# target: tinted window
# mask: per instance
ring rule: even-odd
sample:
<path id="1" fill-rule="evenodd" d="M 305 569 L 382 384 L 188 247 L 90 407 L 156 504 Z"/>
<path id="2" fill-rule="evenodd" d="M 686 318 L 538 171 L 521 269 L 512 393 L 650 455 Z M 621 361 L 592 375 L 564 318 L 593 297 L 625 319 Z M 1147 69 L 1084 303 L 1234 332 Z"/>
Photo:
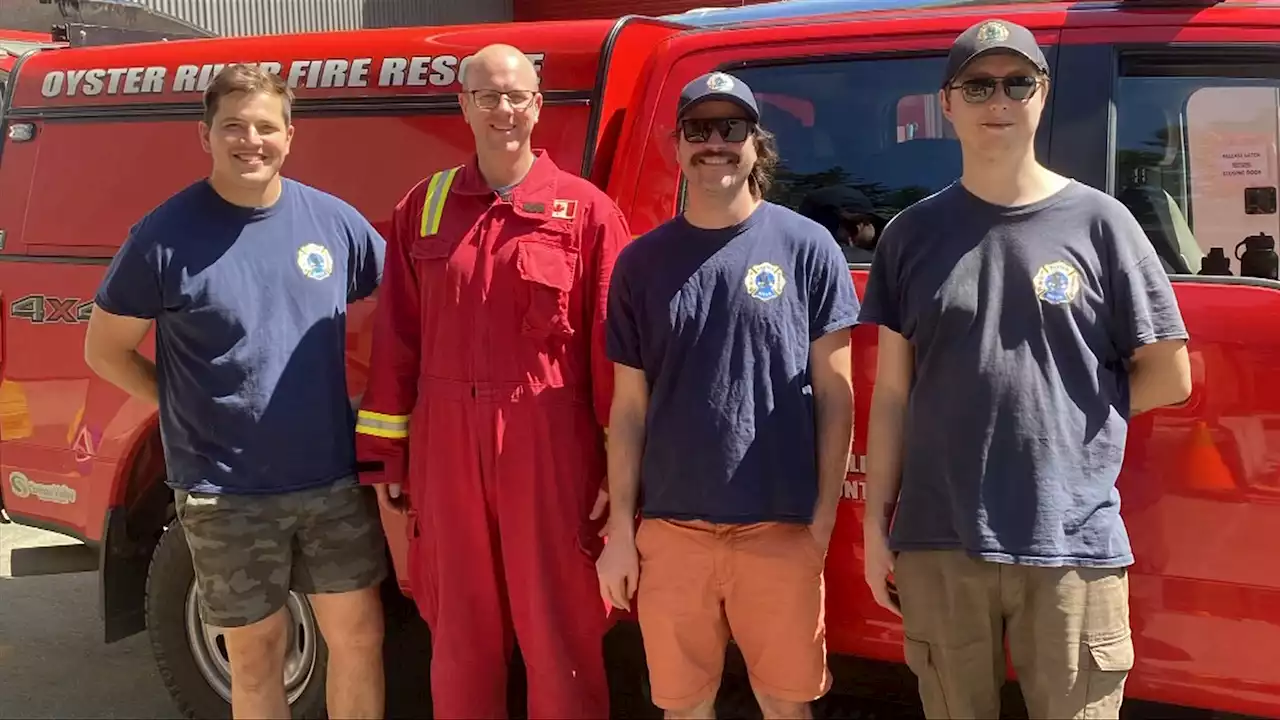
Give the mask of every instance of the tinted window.
<path id="1" fill-rule="evenodd" d="M 943 116 L 937 96 L 945 61 L 941 56 L 810 63 L 734 70 L 754 89 L 761 104 L 762 124 L 776 135 L 781 159 L 769 198 L 817 219 L 834 232 L 842 222 L 847 229 L 858 220 L 847 213 L 836 213 L 832 203 L 855 208 L 860 195 L 876 210 L 873 222 L 877 232 L 898 211 L 955 181 L 961 172 L 961 150 L 949 123 Z M 845 250 L 850 262 L 868 262 L 870 256 Z"/>
<path id="2" fill-rule="evenodd" d="M 1244 239 L 1265 234 L 1273 241 L 1280 233 L 1280 216 L 1277 212 L 1277 142 L 1280 135 L 1280 81 L 1263 77 L 1250 80 L 1247 75 L 1277 75 L 1280 65 L 1196 66 L 1181 58 L 1176 66 L 1156 61 L 1131 61 L 1124 64 L 1117 94 L 1115 194 L 1130 208 L 1148 233 L 1167 272 L 1215 274 L 1216 262 L 1205 255 L 1220 256 L 1223 267 L 1234 275 L 1241 275 L 1240 257 L 1245 251 Z"/>

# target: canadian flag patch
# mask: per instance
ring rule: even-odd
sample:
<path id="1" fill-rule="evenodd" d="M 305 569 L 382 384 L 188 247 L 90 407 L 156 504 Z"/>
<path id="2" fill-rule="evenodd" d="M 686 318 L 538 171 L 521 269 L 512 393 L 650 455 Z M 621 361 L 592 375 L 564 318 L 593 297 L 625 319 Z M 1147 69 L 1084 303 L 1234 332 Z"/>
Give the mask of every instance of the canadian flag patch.
<path id="1" fill-rule="evenodd" d="M 567 219 L 572 219 L 576 216 L 577 200 L 554 199 L 553 203 L 551 216 L 554 218 Z"/>

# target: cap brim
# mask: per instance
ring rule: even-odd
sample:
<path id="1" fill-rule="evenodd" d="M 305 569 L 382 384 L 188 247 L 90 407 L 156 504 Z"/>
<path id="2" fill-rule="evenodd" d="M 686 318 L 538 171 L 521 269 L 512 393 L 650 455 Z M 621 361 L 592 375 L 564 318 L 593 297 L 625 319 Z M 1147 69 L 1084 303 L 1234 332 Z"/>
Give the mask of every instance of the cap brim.
<path id="1" fill-rule="evenodd" d="M 1033 57 L 1022 50 L 1015 47 L 1000 45 L 985 48 L 973 54 L 957 66 L 953 72 L 949 75 L 943 83 L 944 87 L 949 84 L 969 66 L 978 59 L 995 54 L 1004 54 L 1013 55 L 1023 59 L 1030 63 L 1042 72 L 1047 72 L 1047 68 L 1043 66 Z"/>
<path id="2" fill-rule="evenodd" d="M 758 122 L 759 118 L 759 113 L 743 100 L 739 97 L 730 93 L 716 93 L 712 92 L 702 96 L 684 106 L 678 113 L 678 119 L 682 118 L 690 112 L 691 110 L 704 103 L 712 101 L 722 101 L 731 103 L 737 106 L 746 112 L 751 120 Z"/>

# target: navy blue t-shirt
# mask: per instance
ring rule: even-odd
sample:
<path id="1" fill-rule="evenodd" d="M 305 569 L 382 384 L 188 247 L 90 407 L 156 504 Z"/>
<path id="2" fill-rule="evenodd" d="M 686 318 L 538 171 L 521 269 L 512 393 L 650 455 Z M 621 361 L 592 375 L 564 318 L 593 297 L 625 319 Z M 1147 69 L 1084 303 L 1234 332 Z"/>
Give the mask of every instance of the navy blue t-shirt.
<path id="1" fill-rule="evenodd" d="M 365 218 L 342 200 L 287 178 L 278 201 L 268 208 L 247 209 L 224 201 L 205 180 L 193 184 L 154 209 L 135 226 L 111 264 L 94 302 L 110 313 L 155 320 L 161 430 L 170 487 L 191 491 L 239 494 L 277 493 L 317 487 L 345 479 L 354 472 L 354 417 L 345 381 L 346 304 L 370 295 L 380 283 L 386 244 Z"/>
<path id="2" fill-rule="evenodd" d="M 864 295 L 860 322 L 883 325 L 907 338 L 915 353 L 915 373 L 905 421 L 900 494 L 890 536 L 893 550 L 961 549 L 990 561 L 1046 566 L 1125 566 L 1133 560 L 1115 483 L 1123 462 L 1130 409 L 1128 362 L 1139 345 L 1187 336 L 1174 293 L 1151 242 L 1128 210 L 1117 200 L 1087 185 L 1073 182 L 1044 200 L 1021 207 L 1003 207 L 984 202 L 957 183 L 903 211 L 884 229 Z"/>
<path id="3" fill-rule="evenodd" d="M 738 523 L 771 521 L 810 522 L 817 498 L 818 480 L 815 408 L 809 369 L 810 344 L 825 334 L 853 327 L 859 309 L 854 284 L 839 248 L 824 227 L 782 206 L 765 202 L 742 224 L 719 230 L 698 229 L 679 216 L 634 241 L 619 254 L 611 281 L 607 326 L 607 350 L 611 360 L 644 371 L 651 392 L 641 471 L 644 517 Z"/>

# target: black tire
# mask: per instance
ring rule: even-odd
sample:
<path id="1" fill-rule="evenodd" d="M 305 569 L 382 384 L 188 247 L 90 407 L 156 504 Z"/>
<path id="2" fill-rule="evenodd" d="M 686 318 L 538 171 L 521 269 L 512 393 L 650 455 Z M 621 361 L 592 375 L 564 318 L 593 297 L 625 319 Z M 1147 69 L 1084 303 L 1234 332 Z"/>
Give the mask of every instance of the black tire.
<path id="1" fill-rule="evenodd" d="M 231 717 L 230 704 L 216 690 L 200 669 L 187 634 L 188 598 L 194 579 L 191 557 L 180 523 L 172 519 L 161 537 L 152 556 L 146 585 L 146 615 L 148 632 L 158 671 L 166 688 L 182 715 L 193 720 Z M 299 720 L 325 717 L 325 671 L 327 664 L 327 649 L 317 631 L 315 661 L 306 685 L 291 707 L 293 717 Z"/>

